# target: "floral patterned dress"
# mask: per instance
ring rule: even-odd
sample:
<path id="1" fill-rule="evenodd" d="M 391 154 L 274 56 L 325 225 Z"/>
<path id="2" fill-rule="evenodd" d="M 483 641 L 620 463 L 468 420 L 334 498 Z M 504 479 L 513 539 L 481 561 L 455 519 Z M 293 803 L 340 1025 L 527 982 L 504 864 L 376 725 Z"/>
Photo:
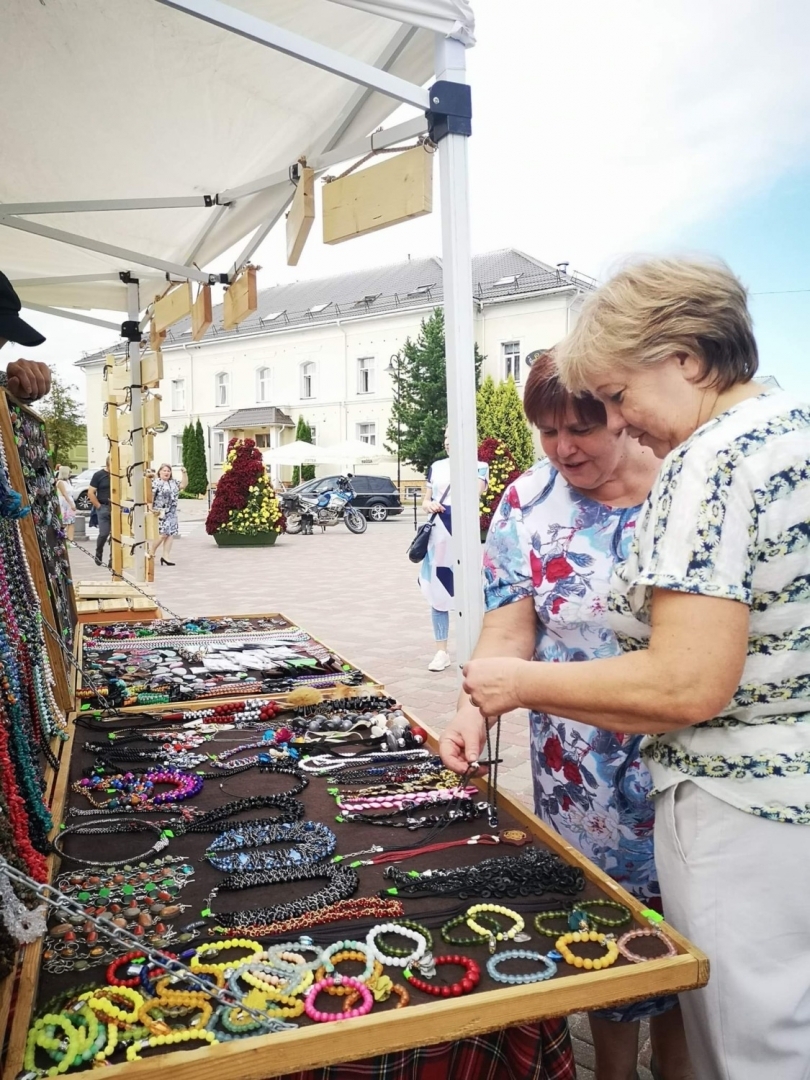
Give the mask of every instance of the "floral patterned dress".
<path id="1" fill-rule="evenodd" d="M 530 596 L 537 612 L 537 633 L 534 660 L 549 662 L 577 662 L 620 655 L 621 649 L 607 623 L 607 598 L 613 565 L 624 558 L 632 540 L 638 507 L 616 509 L 577 493 L 548 462 L 538 463 L 507 488 L 491 525 L 484 557 L 486 607 L 489 611 Z M 638 752 L 642 736 L 623 736 L 561 717 L 531 712 L 530 733 L 535 813 L 582 853 L 641 900 L 654 903 L 660 899 L 653 852 L 654 809 L 647 797 L 652 783 Z M 677 1003 L 671 996 L 599 1013 L 610 1020 L 628 1021 L 662 1013 Z"/>
<path id="2" fill-rule="evenodd" d="M 159 524 L 159 534 L 163 536 L 175 537 L 179 535 L 178 510 L 178 505 L 180 486 L 175 479 L 165 480 L 156 477 L 152 482 L 153 500 L 153 508 L 163 511 Z"/>

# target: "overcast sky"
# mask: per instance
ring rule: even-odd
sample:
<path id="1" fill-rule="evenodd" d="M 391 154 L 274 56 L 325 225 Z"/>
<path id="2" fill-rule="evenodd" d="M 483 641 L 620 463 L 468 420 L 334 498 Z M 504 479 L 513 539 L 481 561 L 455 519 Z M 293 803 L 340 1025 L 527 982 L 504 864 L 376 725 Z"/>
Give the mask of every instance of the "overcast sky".
<path id="1" fill-rule="evenodd" d="M 775 375 L 785 387 L 810 398 L 810 376 L 805 356 L 810 296 L 810 131 L 806 120 L 810 107 L 810 5 L 802 0 L 671 0 L 667 6 L 634 0 L 581 0 L 571 5 L 529 0 L 477 0 L 477 46 L 468 53 L 474 105 L 474 135 L 470 141 L 472 230 L 474 252 L 514 246 L 550 263 L 568 261 L 572 269 L 603 278 L 622 256 L 635 252 L 704 251 L 726 257 L 751 290 L 764 372 Z M 285 266 L 283 226 L 270 236 L 258 253 L 260 287 L 295 278 L 316 277 L 442 251 L 439 213 L 329 249 L 319 243 L 317 223 L 297 269 Z M 83 378 L 71 365 L 84 352 L 110 343 L 110 332 L 32 313 L 30 318 L 50 339 L 35 353 L 81 385 Z"/>

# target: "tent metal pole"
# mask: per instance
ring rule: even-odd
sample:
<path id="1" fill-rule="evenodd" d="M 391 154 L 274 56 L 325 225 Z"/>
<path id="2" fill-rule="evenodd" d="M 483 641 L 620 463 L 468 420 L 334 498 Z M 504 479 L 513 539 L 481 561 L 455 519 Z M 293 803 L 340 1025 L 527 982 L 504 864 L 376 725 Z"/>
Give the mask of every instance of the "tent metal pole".
<path id="1" fill-rule="evenodd" d="M 341 144 L 325 153 L 311 157 L 307 154 L 307 163 L 317 173 L 355 157 L 360 157 L 374 149 L 382 149 L 416 137 L 427 132 L 427 123 L 423 115 L 345 144 Z M 222 200 L 234 201 L 280 184 L 289 183 L 289 169 L 284 169 L 219 193 L 217 197 Z"/>
<path id="2" fill-rule="evenodd" d="M 211 207 L 215 204 L 212 196 L 188 196 L 182 197 L 98 200 L 19 203 L 0 203 L 0 216 L 19 215 L 32 215 L 58 213 L 89 212 L 174 208 L 192 208 Z"/>
<path id="3" fill-rule="evenodd" d="M 194 268 L 140 253 L 75 234 L 16 217 L 0 217 L 0 225 L 37 235 L 73 246 L 102 253 L 120 261 L 124 265 L 146 266 L 155 268 L 184 280 L 192 280 L 207 284 L 219 280 L 219 275 L 204 273 Z"/>
<path id="4" fill-rule="evenodd" d="M 441 194 L 443 273 L 447 376 L 447 391 L 454 556 L 454 586 L 457 630 L 456 643 L 457 661 L 460 667 L 470 658 L 478 638 L 483 617 L 482 562 L 479 520 L 479 483 L 477 469 L 476 401 L 473 309 L 467 143 L 467 134 L 454 133 L 450 131 L 438 137 Z M 446 83 L 465 83 L 465 48 L 462 43 L 436 35 L 436 79 Z M 439 107 L 439 99 L 433 96 L 431 107 Z"/>
<path id="5" fill-rule="evenodd" d="M 226 201 L 217 205 L 208 218 L 205 224 L 196 237 L 185 259 L 185 263 L 189 265 L 193 263 L 208 236 L 218 223 L 222 216 L 229 207 L 230 203 Z"/>
<path id="6" fill-rule="evenodd" d="M 157 0 L 157 2 L 250 40 L 278 51 L 423 110 L 428 107 L 427 91 L 416 85 L 380 70 L 372 65 L 356 59 L 215 0 Z"/>
<path id="7" fill-rule="evenodd" d="M 120 324 L 81 314 L 77 312 L 64 310 L 57 308 L 36 304 L 23 299 L 22 301 L 24 309 L 33 310 L 41 313 L 60 317 L 105 328 L 116 332 L 120 332 Z"/>
<path id="8" fill-rule="evenodd" d="M 77 284 L 77 283 L 113 281 L 120 284 L 120 275 L 115 272 L 82 275 L 70 275 L 53 277 L 33 278 L 16 278 L 13 282 L 18 292 L 28 287 Z"/>
<path id="9" fill-rule="evenodd" d="M 128 345 L 131 392 L 133 463 L 131 478 L 135 506 L 133 513 L 134 559 L 134 580 L 143 583 L 146 579 L 145 518 L 146 508 L 144 504 L 143 420 L 141 378 L 140 330 L 129 337 Z M 140 311 L 139 282 L 129 274 L 127 290 L 128 319 L 137 329 Z"/>

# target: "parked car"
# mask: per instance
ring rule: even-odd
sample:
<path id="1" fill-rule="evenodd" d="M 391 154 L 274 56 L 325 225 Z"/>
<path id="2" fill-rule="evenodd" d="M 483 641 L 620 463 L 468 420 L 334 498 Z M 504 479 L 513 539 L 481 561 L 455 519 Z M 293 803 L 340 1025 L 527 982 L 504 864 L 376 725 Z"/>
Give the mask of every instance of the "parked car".
<path id="1" fill-rule="evenodd" d="M 360 510 L 370 521 L 381 522 L 386 520 L 389 515 L 401 514 L 403 509 L 396 486 L 389 478 L 380 476 L 360 475 L 352 475 L 351 485 L 355 495 L 353 506 Z M 307 481 L 291 489 L 288 493 L 316 495 L 338 489 L 339 474 Z"/>
<path id="2" fill-rule="evenodd" d="M 89 511 L 91 507 L 87 493 L 92 477 L 102 466 L 87 468 L 75 476 L 71 478 L 70 482 L 72 487 L 73 497 L 77 510 L 84 511 Z"/>

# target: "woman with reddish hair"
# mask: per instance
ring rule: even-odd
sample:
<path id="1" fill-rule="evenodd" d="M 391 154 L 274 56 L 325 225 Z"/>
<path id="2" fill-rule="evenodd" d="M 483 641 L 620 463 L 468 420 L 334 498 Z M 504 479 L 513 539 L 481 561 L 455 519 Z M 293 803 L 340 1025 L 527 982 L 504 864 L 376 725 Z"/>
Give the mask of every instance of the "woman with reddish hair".
<path id="1" fill-rule="evenodd" d="M 524 411 L 537 430 L 546 457 L 508 486 L 491 525 L 484 558 L 486 615 L 474 658 L 509 656 L 549 663 L 569 663 L 619 655 L 620 647 L 606 620 L 609 583 L 615 563 L 626 557 L 638 513 L 655 480 L 660 465 L 654 454 L 625 433 L 608 430 L 604 405 L 592 396 L 571 396 L 559 381 L 552 354 L 539 352 L 524 387 Z M 536 814 L 648 906 L 661 907 L 653 850 L 653 807 L 648 798 L 651 777 L 639 758 L 640 737 L 627 737 L 543 711 L 530 712 L 531 760 Z M 655 1075 L 670 1080 L 681 1080 L 690 1074 L 677 998 L 669 996 L 591 1014 L 598 1080 L 635 1080 L 640 1018 L 650 1018 Z M 451 730 L 473 713 L 480 724 L 480 712 L 464 697 Z"/>

